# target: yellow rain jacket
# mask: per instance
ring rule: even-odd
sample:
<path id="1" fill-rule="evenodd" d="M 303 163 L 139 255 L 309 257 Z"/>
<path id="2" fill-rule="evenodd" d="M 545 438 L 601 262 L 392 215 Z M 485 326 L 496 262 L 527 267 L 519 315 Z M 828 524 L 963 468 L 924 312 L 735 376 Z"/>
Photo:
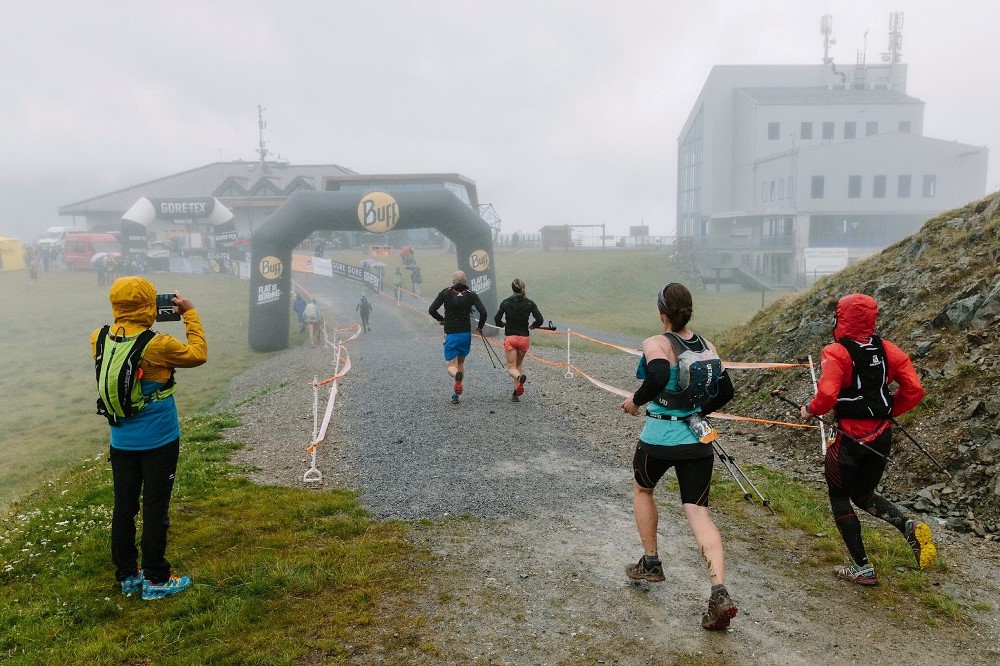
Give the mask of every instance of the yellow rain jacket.
<path id="1" fill-rule="evenodd" d="M 147 395 L 154 393 L 171 379 L 173 368 L 187 368 L 199 366 L 207 361 L 207 343 L 199 316 L 194 308 L 182 314 L 187 342 L 185 343 L 170 335 L 158 334 L 151 340 L 146 348 L 139 366 L 142 372 L 141 383 L 143 393 Z M 116 448 L 134 450 L 152 449 L 170 443 L 179 437 L 179 427 L 175 402 L 172 396 L 152 402 L 136 415 L 123 420 L 121 427 L 111 427 L 111 445 Z M 118 279 L 111 285 L 110 298 L 114 320 L 110 328 L 110 334 L 132 336 L 154 325 L 156 314 L 156 289 L 148 280 L 137 276 L 127 276 Z M 96 356 L 96 344 L 101 329 L 97 328 L 91 335 L 92 356 Z"/>

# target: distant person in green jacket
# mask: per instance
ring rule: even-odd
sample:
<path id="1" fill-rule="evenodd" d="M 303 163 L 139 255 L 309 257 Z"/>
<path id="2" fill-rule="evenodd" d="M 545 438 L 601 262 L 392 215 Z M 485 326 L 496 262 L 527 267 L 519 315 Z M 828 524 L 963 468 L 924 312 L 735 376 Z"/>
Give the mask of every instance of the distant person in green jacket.
<path id="1" fill-rule="evenodd" d="M 401 268 L 397 267 L 392 277 L 392 284 L 394 289 L 397 306 L 400 302 L 403 282 L 403 276 L 401 272 Z"/>
<path id="2" fill-rule="evenodd" d="M 519 402 L 519 396 L 523 395 L 526 376 L 523 371 L 523 362 L 530 346 L 529 329 L 538 328 L 543 322 L 543 318 L 536 304 L 526 297 L 526 284 L 518 277 L 511 284 L 513 295 L 502 301 L 494 318 L 496 326 L 504 328 L 505 338 L 503 346 L 507 362 L 507 369 L 514 382 L 514 389 L 510 401 Z M 532 319 L 529 326 L 529 315 Z"/>

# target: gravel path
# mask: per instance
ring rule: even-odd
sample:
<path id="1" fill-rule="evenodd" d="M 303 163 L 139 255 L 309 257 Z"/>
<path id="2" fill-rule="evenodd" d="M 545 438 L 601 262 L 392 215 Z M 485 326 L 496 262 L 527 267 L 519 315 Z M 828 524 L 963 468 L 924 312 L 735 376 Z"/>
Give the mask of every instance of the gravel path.
<path id="1" fill-rule="evenodd" d="M 422 311 L 426 308 L 411 298 L 420 311 L 375 298 L 370 331 L 347 345 L 353 370 L 341 381 L 327 441 L 319 447 L 317 465 L 326 483 L 347 484 L 361 490 L 361 501 L 375 517 L 409 519 L 452 516 L 505 517 L 565 511 L 566 501 L 579 496 L 608 496 L 629 491 L 630 475 L 623 452 L 631 454 L 629 428 L 636 429 L 640 421 L 621 414 L 607 418 L 619 400 L 578 376 L 565 378 L 565 369 L 526 361 L 527 389 L 519 403 L 511 403 L 512 383 L 504 368 L 494 368 L 481 338 L 475 335 L 466 367 L 465 391 L 459 405 L 450 404 L 451 385 L 442 356 L 442 329 Z M 260 469 L 253 475 L 258 482 L 293 485 L 309 467 L 305 450 L 312 435 L 312 378 L 333 375 L 331 348 L 295 347 L 239 377 L 218 410 L 231 410 L 252 395 L 251 409 L 240 409 L 244 424 L 231 435 L 235 439 L 268 443 L 239 453 L 239 460 Z M 353 305 L 361 290 L 338 280 L 322 280 L 306 277 L 296 279 L 316 297 L 326 317 L 342 326 L 357 320 Z M 588 368 L 608 368 L 606 381 L 622 384 L 635 362 L 631 357 L 573 352 L 574 362 Z M 609 446 L 602 448 L 581 447 L 577 438 L 583 430 Z M 554 361 L 565 361 L 562 350 L 534 348 L 532 352 Z M 320 417 L 325 406 L 327 390 L 320 391 Z"/>
<path id="2" fill-rule="evenodd" d="M 341 382 L 330 430 L 316 456 L 324 487 L 353 487 L 374 517 L 408 520 L 407 538 L 434 555 L 418 572 L 425 593 L 412 595 L 408 608 L 427 619 L 425 635 L 406 644 L 387 623 L 381 654 L 360 653 L 349 663 L 646 664 L 677 663 L 830 664 L 983 663 L 1000 657 L 1000 621 L 997 549 L 940 530 L 935 537 L 953 569 L 931 574 L 974 620 L 966 626 L 929 622 L 919 605 L 835 580 L 827 564 L 814 561 L 808 535 L 783 529 L 763 510 L 752 520 L 712 510 L 725 542 L 730 589 L 741 610 L 728 633 L 706 633 L 699 626 L 708 590 L 707 578 L 674 492 L 659 490 L 661 552 L 668 580 L 662 585 L 630 585 L 621 570 L 642 551 L 631 516 L 631 454 L 642 420 L 621 414 L 618 398 L 559 368 L 528 359 L 526 391 L 520 403 L 510 403 L 511 381 L 503 370 L 492 367 L 481 340 L 474 341 L 461 405 L 450 405 L 451 385 L 441 355 L 442 331 L 427 315 L 380 298 L 373 301 L 372 331 L 348 345 L 353 369 Z M 235 456 L 257 482 L 302 487 L 312 429 L 312 378 L 333 375 L 333 350 L 298 346 L 273 357 L 235 379 L 219 409 L 239 413 L 242 423 L 229 436 L 248 445 Z M 728 449 L 742 463 L 773 464 L 815 483 L 817 462 L 796 460 L 765 437 L 743 436 L 750 428 L 720 424 Z M 329 320 L 354 323 L 359 286 L 338 280 L 295 276 L 315 296 Z M 626 354 L 573 352 L 573 363 L 611 385 L 632 390 L 635 358 Z M 566 360 L 563 349 L 534 347 L 532 351 L 553 362 Z"/>

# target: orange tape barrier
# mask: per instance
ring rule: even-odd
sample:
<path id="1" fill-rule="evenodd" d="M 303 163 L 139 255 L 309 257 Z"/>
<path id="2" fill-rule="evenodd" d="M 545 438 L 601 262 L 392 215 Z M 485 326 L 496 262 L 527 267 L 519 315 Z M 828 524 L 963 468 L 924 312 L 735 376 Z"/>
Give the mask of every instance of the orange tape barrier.
<path id="1" fill-rule="evenodd" d="M 569 363 L 550 361 L 528 352 L 527 356 L 545 365 L 556 367 L 565 367 L 571 369 L 599 388 L 623 398 L 630 398 L 633 394 L 592 377 L 573 364 Z M 710 417 L 724 420 L 739 421 L 757 423 L 768 425 L 778 425 L 795 428 L 808 429 L 818 429 L 818 426 L 806 424 L 778 421 L 741 416 L 719 412 L 713 412 Z M 782 367 L 800 367 L 800 364 L 745 364 L 749 365 L 762 365 L 766 366 L 775 365 Z M 489 341 L 491 345 L 500 346 L 499 342 Z"/>

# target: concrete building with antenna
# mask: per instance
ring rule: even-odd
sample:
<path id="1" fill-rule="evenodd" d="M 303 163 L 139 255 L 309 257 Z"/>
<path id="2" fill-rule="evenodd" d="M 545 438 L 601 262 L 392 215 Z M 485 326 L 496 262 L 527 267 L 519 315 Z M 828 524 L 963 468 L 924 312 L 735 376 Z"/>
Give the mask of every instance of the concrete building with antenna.
<path id="1" fill-rule="evenodd" d="M 930 217 L 985 195 L 988 149 L 924 136 L 924 101 L 906 94 L 907 66 L 900 61 L 902 14 L 891 17 L 889 48 L 878 64 L 868 64 L 861 53 L 855 66 L 836 66 L 829 56 L 833 20 L 823 17 L 824 64 L 719 66 L 713 68 L 678 138 L 677 229 L 679 248 L 690 251 L 706 283 L 738 285 L 755 289 L 800 286 L 867 256 L 916 231 Z"/>

